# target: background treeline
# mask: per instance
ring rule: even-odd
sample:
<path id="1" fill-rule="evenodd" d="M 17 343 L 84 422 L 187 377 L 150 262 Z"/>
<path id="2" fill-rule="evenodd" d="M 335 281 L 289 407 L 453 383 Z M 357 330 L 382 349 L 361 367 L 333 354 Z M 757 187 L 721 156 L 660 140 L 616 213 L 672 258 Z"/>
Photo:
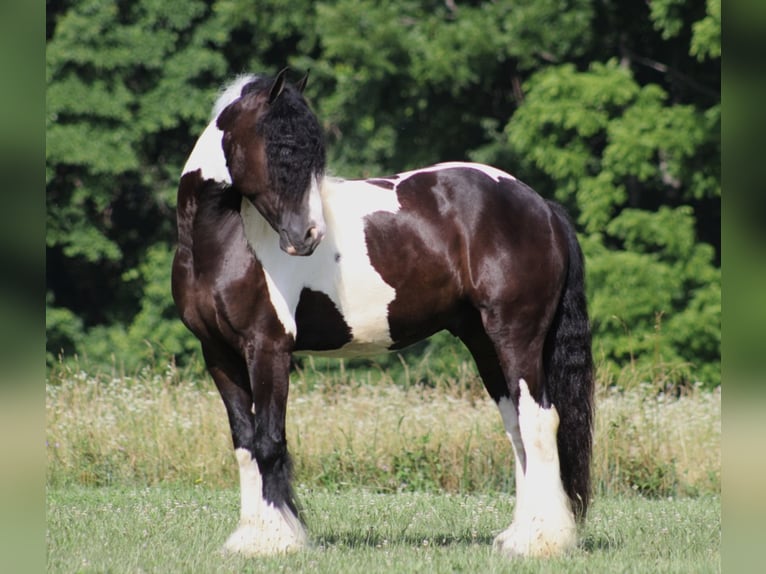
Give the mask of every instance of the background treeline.
<path id="1" fill-rule="evenodd" d="M 248 71 L 272 73 L 289 64 L 296 78 L 311 68 L 307 94 L 327 134 L 330 171 L 348 177 L 385 174 L 446 160 L 473 160 L 493 164 L 518 176 L 545 196 L 562 202 L 576 219 L 587 260 L 590 309 L 594 327 L 594 352 L 602 373 L 616 382 L 625 367 L 648 379 L 666 378 L 670 384 L 699 381 L 710 387 L 720 383 L 720 18 L 721 0 L 655 0 L 651 3 L 583 0 L 434 1 L 314 0 L 47 0 L 47 299 L 47 353 L 49 363 L 78 356 L 92 365 L 129 371 L 174 356 L 179 365 L 191 363 L 199 347 L 177 318 L 170 294 L 170 267 L 175 239 L 175 193 L 181 166 L 207 120 L 218 88 L 235 74 Z M 435 362 L 458 352 L 449 338 L 439 336 L 428 349 Z"/>

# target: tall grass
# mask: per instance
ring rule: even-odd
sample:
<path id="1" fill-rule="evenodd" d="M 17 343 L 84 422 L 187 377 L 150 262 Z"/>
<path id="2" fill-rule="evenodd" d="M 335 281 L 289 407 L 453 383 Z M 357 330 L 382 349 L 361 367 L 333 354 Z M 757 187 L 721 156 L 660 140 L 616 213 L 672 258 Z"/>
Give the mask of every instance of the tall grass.
<path id="1" fill-rule="evenodd" d="M 298 485 L 336 489 L 363 487 L 383 492 L 446 490 L 450 492 L 513 491 L 513 456 L 495 405 L 486 395 L 471 363 L 460 362 L 451 378 L 429 372 L 427 360 L 400 369 L 395 382 L 390 370 L 330 368 L 309 358 L 293 376 L 287 417 L 289 445 L 294 457 Z M 190 380 L 171 364 L 159 372 L 147 369 L 134 376 L 90 376 L 69 363 L 50 373 L 46 396 L 47 428 L 47 479 L 50 486 L 85 485 L 201 484 L 216 487 L 237 485 L 236 468 L 224 408 L 211 380 Z M 612 381 L 601 381 L 598 388 L 593 470 L 596 494 L 639 493 L 652 496 L 689 495 L 720 492 L 721 393 L 692 388 L 675 397 L 664 394 L 656 384 L 632 383 L 617 391 Z"/>

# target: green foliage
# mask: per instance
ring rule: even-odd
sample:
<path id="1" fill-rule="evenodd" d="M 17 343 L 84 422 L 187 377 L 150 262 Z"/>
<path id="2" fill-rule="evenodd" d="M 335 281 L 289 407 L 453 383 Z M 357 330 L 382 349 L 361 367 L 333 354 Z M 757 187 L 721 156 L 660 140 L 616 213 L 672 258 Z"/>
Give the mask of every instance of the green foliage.
<path id="1" fill-rule="evenodd" d="M 184 366 L 199 349 L 198 341 L 179 320 L 172 298 L 169 294 L 172 263 L 174 251 L 162 242 L 151 246 L 137 267 L 124 274 L 123 279 L 128 282 L 136 282 L 144 286 L 140 309 L 128 326 L 95 326 L 81 339 L 86 360 L 91 364 L 113 365 L 120 372 L 138 373 L 144 366 L 162 363 L 163 358 L 176 357 Z"/>
<path id="2" fill-rule="evenodd" d="M 571 65 L 546 68 L 528 81 L 526 101 L 507 125 L 508 143 L 528 162 L 547 176 L 558 199 L 575 211 L 586 235 L 583 245 L 588 265 L 589 299 L 595 334 L 595 350 L 603 356 L 605 367 L 616 373 L 628 361 L 649 367 L 663 364 L 679 381 L 697 377 L 710 385 L 720 381 L 720 271 L 713 264 L 714 253 L 710 246 L 697 242 L 694 209 L 678 202 L 720 195 L 720 187 L 710 184 L 716 171 L 692 168 L 700 148 L 709 140 L 710 121 L 689 105 L 666 105 L 667 94 L 657 85 L 638 86 L 629 71 L 612 62 L 592 65 L 586 72 L 579 72 Z"/>
<path id="3" fill-rule="evenodd" d="M 652 22 L 655 28 L 661 32 L 663 39 L 668 39 L 678 35 L 684 25 L 684 20 L 682 11 L 687 3 L 685 0 L 654 0 L 650 5 L 650 11 Z"/>
<path id="4" fill-rule="evenodd" d="M 142 303 L 146 281 L 125 281 L 125 273 L 140 264 L 144 252 L 159 240 L 167 245 L 173 230 L 172 209 L 178 172 L 194 140 L 190 132 L 200 129 L 209 113 L 209 97 L 225 73 L 224 59 L 211 48 L 214 40 L 205 26 L 193 27 L 209 9 L 206 2 L 160 2 L 149 0 L 127 4 L 83 0 L 48 13 L 55 26 L 47 44 L 47 139 L 46 144 L 48 281 L 57 306 L 48 315 L 48 352 L 53 355 L 72 348 L 99 360 L 116 355 L 120 362 L 132 363 L 142 353 L 124 336 Z M 78 317 L 82 329 L 67 328 L 61 313 L 65 308 Z"/>
<path id="5" fill-rule="evenodd" d="M 693 36 L 691 41 L 690 54 L 701 60 L 708 58 L 721 58 L 721 0 L 707 0 L 706 5 L 706 16 L 692 25 Z"/>
<path id="6" fill-rule="evenodd" d="M 141 309 L 138 313 L 128 329 L 128 336 L 134 343 L 131 347 L 136 348 L 135 343 L 142 341 L 152 349 L 152 353 L 161 356 L 178 356 L 183 357 L 199 349 L 199 342 L 178 319 L 177 312 L 168 295 L 174 250 L 169 250 L 165 244 L 156 244 L 149 249 L 145 258 L 138 267 L 138 275 L 145 286 Z"/>
<path id="7" fill-rule="evenodd" d="M 686 28 L 691 28 L 691 39 L 689 53 L 701 61 L 707 58 L 721 58 L 721 0 L 705 0 L 705 16 L 696 21 L 691 20 L 688 15 L 690 11 L 698 9 L 700 3 L 683 0 L 654 0 L 650 5 L 650 11 L 654 27 L 661 32 L 663 39 L 669 39 L 677 36 Z"/>
<path id="8" fill-rule="evenodd" d="M 83 340 L 83 329 L 82 320 L 70 310 L 66 308 L 53 306 L 53 294 L 49 291 L 46 296 L 46 363 L 51 366 L 58 359 L 57 354 L 74 355 L 75 349 L 72 342 Z"/>
<path id="9" fill-rule="evenodd" d="M 47 348 L 49 362 L 76 354 L 100 364 L 135 370 L 147 361 L 174 354 L 182 364 L 196 353 L 196 345 L 174 314 L 168 279 L 174 241 L 175 191 L 180 168 L 205 122 L 218 87 L 229 77 L 244 71 L 273 72 L 287 64 L 298 70 L 312 69 L 307 94 L 328 136 L 329 171 L 349 177 L 388 173 L 435 162 L 471 158 L 506 168 L 547 196 L 558 199 L 575 215 L 586 254 L 595 350 L 611 373 L 630 363 L 650 375 L 665 367 L 675 381 L 702 380 L 713 386 L 720 378 L 720 0 L 665 0 L 648 3 L 534 0 L 465 3 L 404 0 L 382 3 L 369 0 L 184 0 L 105 3 L 93 0 L 48 4 L 46 124 L 47 244 Z M 415 349 L 429 358 L 425 384 L 463 363 L 464 352 L 447 336 Z M 410 380 L 397 355 L 375 363 Z"/>

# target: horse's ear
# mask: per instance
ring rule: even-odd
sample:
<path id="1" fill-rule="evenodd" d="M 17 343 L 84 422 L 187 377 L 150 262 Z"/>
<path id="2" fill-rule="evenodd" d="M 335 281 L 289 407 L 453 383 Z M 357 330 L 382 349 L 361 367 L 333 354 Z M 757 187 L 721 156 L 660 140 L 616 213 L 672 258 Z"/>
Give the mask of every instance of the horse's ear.
<path id="1" fill-rule="evenodd" d="M 303 93 L 304 89 L 305 89 L 310 72 L 310 68 L 304 76 L 296 85 L 297 90 L 301 93 Z"/>
<path id="2" fill-rule="evenodd" d="M 218 116 L 216 122 L 218 128 L 223 131 L 230 131 L 231 128 L 236 118 L 241 111 L 240 100 L 237 100 L 225 107 Z"/>
<path id="3" fill-rule="evenodd" d="M 285 67 L 278 73 L 273 83 L 270 92 L 268 101 L 270 105 L 278 98 L 282 91 L 284 87 L 285 83 L 285 75 L 289 68 Z"/>

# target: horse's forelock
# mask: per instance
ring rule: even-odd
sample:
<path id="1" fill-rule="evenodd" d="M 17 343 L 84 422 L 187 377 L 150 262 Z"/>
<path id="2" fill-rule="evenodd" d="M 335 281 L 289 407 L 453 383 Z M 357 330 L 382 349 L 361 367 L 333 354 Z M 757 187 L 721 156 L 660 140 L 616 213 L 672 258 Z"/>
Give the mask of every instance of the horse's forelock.
<path id="1" fill-rule="evenodd" d="M 298 90 L 292 86 L 288 86 L 272 105 L 259 123 L 258 132 L 265 139 L 267 160 L 272 184 L 276 186 L 275 192 L 284 198 L 299 199 L 308 188 L 312 177 L 319 178 L 324 171 L 326 161 L 324 139 L 320 124 Z"/>
<path id="2" fill-rule="evenodd" d="M 264 140 L 270 181 L 275 194 L 288 203 L 300 200 L 310 186 L 312 178 L 320 179 L 325 167 L 325 154 L 324 137 L 318 120 L 308 105 L 299 89 L 287 83 L 279 96 L 269 105 L 267 110 L 256 121 L 256 135 Z M 274 79 L 266 76 L 241 75 L 226 86 L 217 100 L 213 110 L 213 116 L 219 119 L 225 108 L 242 97 L 267 97 Z M 243 121 L 241 116 L 233 121 Z M 237 113 L 247 113 L 240 109 Z"/>

